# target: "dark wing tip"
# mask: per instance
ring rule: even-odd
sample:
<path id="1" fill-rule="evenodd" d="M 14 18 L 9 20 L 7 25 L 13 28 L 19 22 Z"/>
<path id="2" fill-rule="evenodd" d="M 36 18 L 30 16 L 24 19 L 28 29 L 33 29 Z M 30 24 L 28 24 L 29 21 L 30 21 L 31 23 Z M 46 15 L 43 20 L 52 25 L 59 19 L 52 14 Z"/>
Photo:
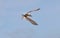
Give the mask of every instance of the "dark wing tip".
<path id="1" fill-rule="evenodd" d="M 33 11 L 37 11 L 41 9 L 39 8 L 36 9 L 36 10 Z"/>
<path id="2" fill-rule="evenodd" d="M 35 25 L 39 25 L 36 23 L 32 24 Z"/>
<path id="3" fill-rule="evenodd" d="M 39 10 L 40 10 L 40 8 L 36 9 Z"/>

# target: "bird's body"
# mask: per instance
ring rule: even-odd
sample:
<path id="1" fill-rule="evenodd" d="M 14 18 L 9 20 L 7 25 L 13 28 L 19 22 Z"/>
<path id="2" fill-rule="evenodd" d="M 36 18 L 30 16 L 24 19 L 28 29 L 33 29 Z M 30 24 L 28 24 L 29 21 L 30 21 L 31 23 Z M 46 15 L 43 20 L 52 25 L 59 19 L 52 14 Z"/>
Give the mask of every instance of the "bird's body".
<path id="1" fill-rule="evenodd" d="M 37 9 L 32 11 L 27 12 L 26 14 L 22 15 L 23 17 L 34 25 L 38 25 L 35 21 L 28 17 L 32 17 L 33 16 L 29 13 L 31 12 L 40 10 L 40 8 Z"/>
<path id="2" fill-rule="evenodd" d="M 32 15 L 25 14 L 24 16 L 23 14 L 23 17 L 34 25 L 38 25 L 35 21 L 28 17 Z"/>
<path id="3" fill-rule="evenodd" d="M 31 18 L 32 15 L 28 13 L 26 13 L 26 14 L 22 16 L 26 17 L 30 16 Z"/>

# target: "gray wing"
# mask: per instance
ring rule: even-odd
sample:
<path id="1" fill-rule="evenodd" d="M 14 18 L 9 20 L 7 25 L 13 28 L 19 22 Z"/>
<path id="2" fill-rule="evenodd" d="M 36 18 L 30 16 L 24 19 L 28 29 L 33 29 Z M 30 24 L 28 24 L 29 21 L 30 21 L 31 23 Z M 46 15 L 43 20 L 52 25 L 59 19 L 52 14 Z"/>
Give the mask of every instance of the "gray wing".
<path id="1" fill-rule="evenodd" d="M 28 17 L 25 17 L 26 19 L 34 25 L 38 25 L 35 21 Z"/>
<path id="2" fill-rule="evenodd" d="M 35 10 L 33 11 L 39 11 L 41 9 L 39 8 Z"/>
<path id="3" fill-rule="evenodd" d="M 26 12 L 29 13 L 36 11 L 39 11 L 40 9 L 41 8 L 37 8 L 37 9 Z"/>

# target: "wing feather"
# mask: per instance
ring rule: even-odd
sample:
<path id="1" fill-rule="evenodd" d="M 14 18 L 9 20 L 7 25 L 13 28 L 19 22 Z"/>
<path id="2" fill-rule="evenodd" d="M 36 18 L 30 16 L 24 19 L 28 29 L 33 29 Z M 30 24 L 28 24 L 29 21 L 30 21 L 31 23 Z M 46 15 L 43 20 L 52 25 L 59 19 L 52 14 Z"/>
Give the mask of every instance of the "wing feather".
<path id="1" fill-rule="evenodd" d="M 26 12 L 29 13 L 36 11 L 39 11 L 40 9 L 41 8 L 37 8 L 37 9 Z"/>
<path id="2" fill-rule="evenodd" d="M 34 25 L 38 25 L 35 21 L 28 17 L 25 18 Z"/>

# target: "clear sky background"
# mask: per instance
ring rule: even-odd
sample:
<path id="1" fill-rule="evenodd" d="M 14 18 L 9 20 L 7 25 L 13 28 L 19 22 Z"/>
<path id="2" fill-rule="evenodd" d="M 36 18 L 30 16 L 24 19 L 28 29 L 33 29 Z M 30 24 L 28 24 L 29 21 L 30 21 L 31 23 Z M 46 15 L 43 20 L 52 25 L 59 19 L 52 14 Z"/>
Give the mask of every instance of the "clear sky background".
<path id="1" fill-rule="evenodd" d="M 60 0 L 0 0 L 0 38 L 60 38 L 60 17 L 59 19 L 60 15 L 60 1 L 59 3 Z M 24 19 L 21 18 L 21 16 L 24 12 L 25 13 L 30 10 L 35 9 L 36 8 L 40 8 L 41 10 L 37 12 L 33 12 L 32 14 L 33 16 L 32 20 L 33 19 L 40 25 L 36 26 L 32 25 L 32 24 Z"/>

